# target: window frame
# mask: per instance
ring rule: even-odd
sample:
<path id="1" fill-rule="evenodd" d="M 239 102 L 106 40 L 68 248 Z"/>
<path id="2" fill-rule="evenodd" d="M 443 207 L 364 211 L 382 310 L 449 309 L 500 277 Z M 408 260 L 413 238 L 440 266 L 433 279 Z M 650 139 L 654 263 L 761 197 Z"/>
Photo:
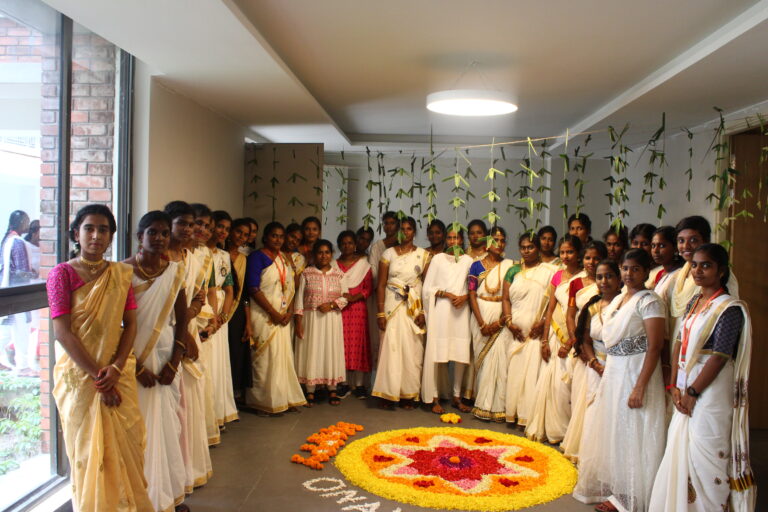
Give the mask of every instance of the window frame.
<path id="1" fill-rule="evenodd" d="M 59 11 L 57 27 L 59 51 L 59 83 L 58 170 L 57 185 L 58 189 L 56 254 L 58 264 L 69 259 L 70 175 L 72 91 L 73 33 L 74 21 Z M 119 94 L 115 98 L 115 109 L 120 109 L 119 122 L 116 126 L 115 146 L 119 146 L 119 157 L 114 164 L 118 183 L 113 183 L 113 190 L 117 190 L 114 203 L 118 222 L 117 259 L 125 259 L 131 251 L 130 228 L 132 224 L 130 209 L 132 202 L 132 146 L 131 142 L 134 68 L 135 57 L 116 46 L 120 53 L 120 69 Z M 60 417 L 50 391 L 49 405 L 51 424 L 51 477 L 11 505 L 2 512 L 18 512 L 30 510 L 69 482 L 69 466 L 63 441 Z M 0 289 L 0 317 L 49 307 L 45 282 L 31 284 Z M 52 338 L 49 347 L 49 379 L 53 383 L 53 369 L 56 358 L 54 342 Z M 53 333 L 52 321 L 49 325 L 49 332 Z"/>

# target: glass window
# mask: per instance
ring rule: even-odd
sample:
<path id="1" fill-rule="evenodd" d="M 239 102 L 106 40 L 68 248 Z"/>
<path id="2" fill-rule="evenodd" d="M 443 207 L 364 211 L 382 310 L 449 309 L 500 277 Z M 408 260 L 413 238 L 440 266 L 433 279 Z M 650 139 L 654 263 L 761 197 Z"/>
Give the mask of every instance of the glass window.
<path id="1" fill-rule="evenodd" d="M 0 287 L 5 288 L 42 282 L 45 276 L 40 266 L 55 264 L 56 220 L 56 188 L 58 168 L 58 144 L 57 137 L 59 126 L 58 13 L 36 1 L 26 2 L 0 0 L 0 235 Z M 43 257 L 43 253 L 53 255 L 53 258 Z"/>
<path id="2" fill-rule="evenodd" d="M 54 445 L 52 438 L 56 431 L 52 417 L 52 404 L 50 374 L 48 366 L 48 308 L 0 317 L 0 490 L 0 511 L 5 509 L 49 480 L 54 474 Z"/>
<path id="3" fill-rule="evenodd" d="M 38 309 L 45 303 L 44 282 L 48 270 L 56 264 L 59 156 L 60 48 L 60 14 L 37 0 L 0 0 L 0 296 L 3 300 L 0 309 L 0 490 L 0 510 L 4 510 L 51 480 L 58 471 L 56 417 L 52 404 L 49 359 L 49 324 L 47 308 Z"/>

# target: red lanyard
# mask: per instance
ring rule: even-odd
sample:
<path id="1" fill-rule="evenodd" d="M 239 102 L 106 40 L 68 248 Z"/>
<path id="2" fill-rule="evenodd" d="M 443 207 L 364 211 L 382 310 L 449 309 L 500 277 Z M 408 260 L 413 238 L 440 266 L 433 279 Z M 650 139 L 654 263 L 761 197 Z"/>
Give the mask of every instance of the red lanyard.
<path id="1" fill-rule="evenodd" d="M 705 311 L 708 307 L 716 298 L 724 293 L 724 289 L 720 288 L 710 297 L 704 305 L 704 307 L 693 316 L 693 320 L 689 324 L 688 322 L 696 308 L 701 297 L 699 296 L 688 314 L 685 318 L 682 325 L 682 347 L 681 349 L 682 359 L 685 360 L 686 353 L 692 328 L 701 312 Z"/>
<path id="2" fill-rule="evenodd" d="M 285 263 L 282 261 L 282 257 L 279 250 L 276 255 L 273 259 L 275 266 L 277 270 L 283 291 L 285 290 L 286 286 L 287 271 Z M 264 249 L 265 252 L 270 256 L 272 256 L 270 250 Z M 278 261 L 282 262 L 282 270 L 279 266 Z"/>

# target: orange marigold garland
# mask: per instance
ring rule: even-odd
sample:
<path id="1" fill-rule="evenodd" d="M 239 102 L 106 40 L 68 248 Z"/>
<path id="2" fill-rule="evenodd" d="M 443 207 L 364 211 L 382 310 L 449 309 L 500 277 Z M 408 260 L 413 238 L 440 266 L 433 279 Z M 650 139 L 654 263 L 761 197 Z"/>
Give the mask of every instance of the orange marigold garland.
<path id="1" fill-rule="evenodd" d="M 418 428 L 386 431 L 370 435 L 350 443 L 337 456 L 334 463 L 348 481 L 372 493 L 392 500 L 428 508 L 493 511 L 515 510 L 551 501 L 573 490 L 577 474 L 573 465 L 554 449 L 518 436 L 486 430 L 450 427 Z"/>
<path id="2" fill-rule="evenodd" d="M 356 433 L 364 430 L 363 426 L 355 424 L 340 421 L 336 424 L 322 429 L 306 438 L 308 443 L 300 446 L 301 451 L 309 452 L 311 455 L 305 458 L 295 453 L 291 458 L 291 462 L 304 465 L 312 469 L 320 470 L 324 468 L 323 462 L 329 461 L 331 457 L 335 457 L 339 449 L 345 445 L 347 439 Z"/>

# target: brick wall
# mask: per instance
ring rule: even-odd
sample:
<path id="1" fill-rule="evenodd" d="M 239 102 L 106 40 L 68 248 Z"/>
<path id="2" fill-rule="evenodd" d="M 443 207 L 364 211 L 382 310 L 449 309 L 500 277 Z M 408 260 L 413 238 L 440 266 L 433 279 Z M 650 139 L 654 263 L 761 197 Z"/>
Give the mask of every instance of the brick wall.
<path id="1" fill-rule="evenodd" d="M 89 203 L 101 203 L 112 207 L 112 191 L 116 74 L 116 47 L 107 41 L 76 26 L 73 38 L 70 190 L 70 220 L 79 208 Z M 50 269 L 57 263 L 56 244 L 58 233 L 57 227 L 59 162 L 59 52 L 55 35 L 42 34 L 30 28 L 19 25 L 9 18 L 0 18 L 0 64 L 15 62 L 41 63 L 42 95 L 40 125 L 41 137 L 40 216 L 41 278 L 46 278 Z M 41 311 L 39 329 L 43 446 L 45 453 L 50 449 L 50 416 L 48 410 L 51 402 L 49 374 L 49 343 L 50 339 L 48 309 Z"/>

